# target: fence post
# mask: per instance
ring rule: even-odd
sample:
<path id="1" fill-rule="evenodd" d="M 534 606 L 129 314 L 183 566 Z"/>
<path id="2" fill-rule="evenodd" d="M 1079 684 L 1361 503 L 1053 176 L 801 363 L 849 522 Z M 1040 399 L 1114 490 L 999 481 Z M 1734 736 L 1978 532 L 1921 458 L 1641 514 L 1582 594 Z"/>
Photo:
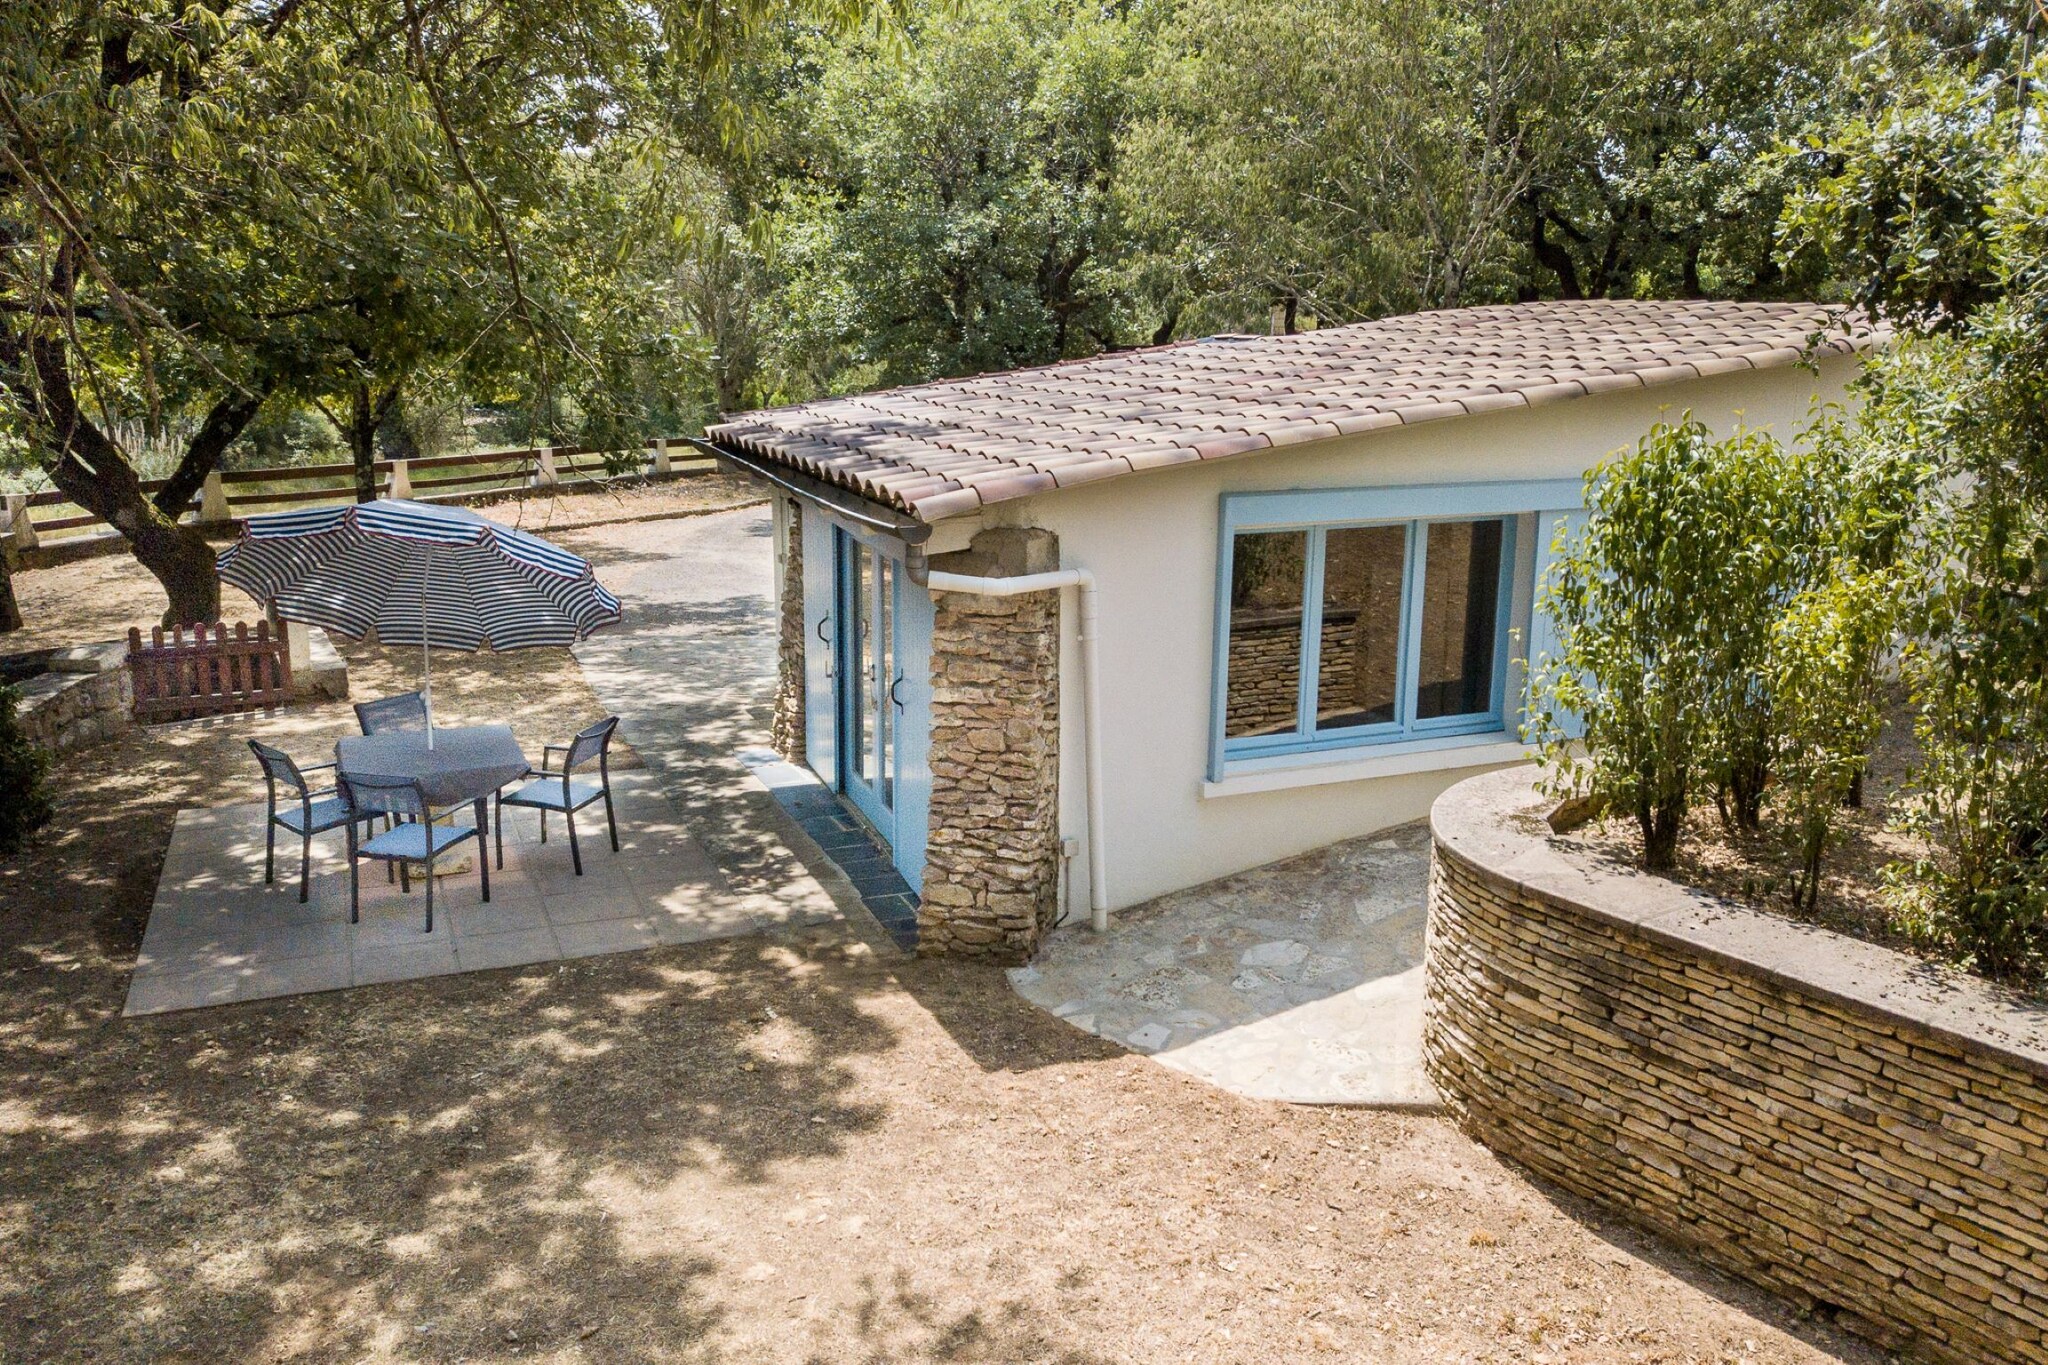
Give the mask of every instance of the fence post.
<path id="1" fill-rule="evenodd" d="M 648 443 L 651 455 L 651 475 L 657 478 L 668 477 L 672 471 L 667 438 L 651 438 Z"/>
<path id="2" fill-rule="evenodd" d="M 390 461 L 390 471 L 387 489 L 387 496 L 394 499 L 409 499 L 413 495 L 409 475 L 409 460 L 400 458 Z"/>
<path id="3" fill-rule="evenodd" d="M 28 504 L 27 494 L 10 493 L 5 496 L 6 528 L 14 537 L 14 545 L 17 550 L 35 549 L 39 542 Z"/>
<path id="4" fill-rule="evenodd" d="M 555 462 L 556 447 L 546 447 L 537 449 L 537 464 L 535 476 L 535 486 L 551 487 L 558 484 L 559 477 Z"/>
<path id="5" fill-rule="evenodd" d="M 216 470 L 207 473 L 202 483 L 199 519 L 205 523 L 221 523 L 230 519 L 230 511 L 220 472 Z"/>

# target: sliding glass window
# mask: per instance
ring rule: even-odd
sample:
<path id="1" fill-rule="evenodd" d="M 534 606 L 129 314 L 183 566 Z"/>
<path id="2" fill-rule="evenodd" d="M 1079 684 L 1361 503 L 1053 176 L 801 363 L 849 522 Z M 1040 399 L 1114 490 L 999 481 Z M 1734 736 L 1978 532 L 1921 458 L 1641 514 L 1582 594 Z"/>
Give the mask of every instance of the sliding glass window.
<path id="1" fill-rule="evenodd" d="M 1502 723 L 1508 567 L 1512 561 L 1509 520 L 1488 519 L 1242 530 L 1230 536 L 1222 724 L 1225 757 L 1247 757 L 1495 729 Z"/>

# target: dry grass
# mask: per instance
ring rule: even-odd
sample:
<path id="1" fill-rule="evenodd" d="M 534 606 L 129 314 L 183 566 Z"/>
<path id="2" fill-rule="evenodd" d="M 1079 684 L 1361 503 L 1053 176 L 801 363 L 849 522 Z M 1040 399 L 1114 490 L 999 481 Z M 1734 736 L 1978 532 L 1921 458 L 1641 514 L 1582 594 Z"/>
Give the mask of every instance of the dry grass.
<path id="1" fill-rule="evenodd" d="M 735 1362 L 1476 1360 L 1790 1362 L 1870 1355 L 1540 1189 L 1438 1119 L 1241 1101 L 1079 1033 L 1024 1003 L 986 966 L 881 958 L 835 932 L 648 952 L 132 1021 L 117 1015 L 174 811 L 252 794 L 244 735 L 263 732 L 313 750 L 349 727 L 340 707 L 155 730 L 67 761 L 57 775 L 58 824 L 28 856 L 0 865 L 0 1323 L 0 1361 L 490 1360 Z M 563 655 L 455 658 L 438 675 L 450 711 L 505 716 L 528 738 L 558 735 L 594 704 Z M 31 599 L 97 622 L 114 596 L 27 575 Z M 351 652 L 364 691 L 399 686 L 408 663 Z"/>

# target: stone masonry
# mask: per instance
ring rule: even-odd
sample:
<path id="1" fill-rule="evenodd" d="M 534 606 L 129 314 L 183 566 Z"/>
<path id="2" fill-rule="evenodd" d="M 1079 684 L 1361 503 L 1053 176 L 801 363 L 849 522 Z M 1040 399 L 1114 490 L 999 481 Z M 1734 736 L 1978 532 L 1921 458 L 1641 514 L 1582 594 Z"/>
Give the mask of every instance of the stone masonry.
<path id="1" fill-rule="evenodd" d="M 1479 1140 L 1544 1177 L 1896 1351 L 1945 1361 L 2048 1361 L 2048 1021 L 1977 980 L 1937 971 L 1889 950 L 1716 900 L 1648 875 L 1598 864 L 1551 839 L 1526 767 L 1475 778 L 1448 791 L 1432 813 L 1434 849 L 1427 950 L 1425 1065 L 1449 1107 Z"/>
<path id="2" fill-rule="evenodd" d="M 1029 958 L 1056 915 L 1058 869 L 1059 593 L 1047 592 L 1006 598 L 954 593 L 935 594 L 932 664 L 930 832 L 919 917 L 919 952 L 987 955 L 1018 961 Z M 968 551 L 933 558 L 932 569 L 987 576 L 1014 576 L 1057 568 L 1057 541 L 1049 531 L 1006 528 L 979 533 Z"/>
<path id="3" fill-rule="evenodd" d="M 125 642 L 111 642 L 51 651 L 46 670 L 18 685 L 20 695 L 19 720 L 30 742 L 54 754 L 88 748 L 133 728 L 134 687 L 127 665 L 128 650 Z"/>
<path id="4" fill-rule="evenodd" d="M 793 763 L 802 765 L 806 758 L 805 661 L 803 533 L 801 503 L 788 498 L 784 536 L 779 614 L 778 676 L 770 739 L 772 748 Z"/>

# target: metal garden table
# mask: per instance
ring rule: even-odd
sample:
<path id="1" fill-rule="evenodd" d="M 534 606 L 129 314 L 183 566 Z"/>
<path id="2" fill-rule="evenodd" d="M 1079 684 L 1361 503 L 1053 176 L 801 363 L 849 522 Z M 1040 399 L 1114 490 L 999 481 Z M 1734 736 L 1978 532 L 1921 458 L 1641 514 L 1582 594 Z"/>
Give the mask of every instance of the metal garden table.
<path id="1" fill-rule="evenodd" d="M 507 725 L 434 729 L 431 748 L 426 731 L 394 731 L 341 738 L 336 745 L 338 769 L 343 776 L 419 781 L 429 808 L 444 809 L 472 803 L 480 832 L 488 830 L 487 800 L 498 790 L 528 773 L 532 766 Z"/>

